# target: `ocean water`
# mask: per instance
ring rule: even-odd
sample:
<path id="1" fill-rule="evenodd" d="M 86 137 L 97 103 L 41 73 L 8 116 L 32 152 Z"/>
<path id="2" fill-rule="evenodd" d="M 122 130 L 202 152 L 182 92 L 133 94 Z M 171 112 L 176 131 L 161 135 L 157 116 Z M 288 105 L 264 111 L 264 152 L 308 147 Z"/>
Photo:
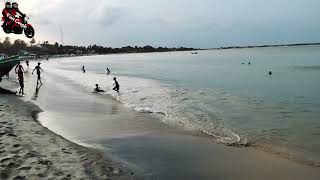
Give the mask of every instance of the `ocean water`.
<path id="1" fill-rule="evenodd" d="M 105 92 L 105 96 L 111 96 L 125 106 L 140 112 L 149 113 L 164 123 L 211 138 L 213 142 L 237 146 L 251 146 L 295 160 L 303 162 L 320 167 L 320 46 L 304 46 L 302 47 L 287 47 L 200 51 L 197 55 L 186 52 L 108 55 L 57 59 L 46 65 L 47 71 L 64 77 L 79 85 L 87 91 L 91 91 L 97 82 Z M 117 77 L 120 84 L 120 94 L 112 91 L 113 77 Z M 83 64 L 86 68 L 86 73 L 80 72 Z M 106 72 L 107 67 L 111 70 L 111 74 L 107 77 Z M 271 70 L 273 72 L 271 76 L 267 73 Z"/>

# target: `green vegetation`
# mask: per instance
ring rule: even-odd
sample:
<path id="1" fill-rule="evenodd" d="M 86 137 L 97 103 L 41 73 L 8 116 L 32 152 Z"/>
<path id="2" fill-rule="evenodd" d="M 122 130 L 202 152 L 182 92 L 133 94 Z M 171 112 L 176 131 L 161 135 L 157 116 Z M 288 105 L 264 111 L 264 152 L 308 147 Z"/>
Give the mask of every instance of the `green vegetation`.
<path id="1" fill-rule="evenodd" d="M 55 55 L 72 54 L 76 55 L 87 54 L 102 54 L 125 53 L 133 53 L 156 52 L 180 51 L 190 51 L 196 49 L 182 47 L 178 48 L 174 48 L 160 47 L 156 48 L 151 46 L 138 47 L 138 46 L 133 47 L 129 46 L 124 47 L 120 48 L 105 47 L 96 45 L 91 45 L 86 47 L 84 46 L 79 46 L 61 45 L 57 43 L 51 44 L 47 41 L 40 43 L 36 43 L 36 41 L 33 37 L 29 42 L 22 41 L 24 40 L 17 39 L 12 42 L 8 36 L 0 43 L 0 53 L 9 55 L 22 54 L 33 54 L 37 56 L 50 55 Z"/>

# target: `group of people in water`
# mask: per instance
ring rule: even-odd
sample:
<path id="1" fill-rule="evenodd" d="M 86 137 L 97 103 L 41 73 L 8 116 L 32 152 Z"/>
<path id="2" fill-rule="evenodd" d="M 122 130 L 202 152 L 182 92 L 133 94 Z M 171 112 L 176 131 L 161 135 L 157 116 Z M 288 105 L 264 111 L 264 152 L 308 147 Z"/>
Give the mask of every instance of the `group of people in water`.
<path id="1" fill-rule="evenodd" d="M 273 74 L 271 70 L 267 73 L 271 76 Z M 243 62 L 240 64 L 244 65 L 246 63 Z M 248 62 L 248 65 L 251 65 L 251 62 Z"/>
<path id="2" fill-rule="evenodd" d="M 23 67 L 20 63 L 20 62 L 16 65 L 15 69 L 15 73 L 18 75 L 19 87 L 20 85 L 19 93 L 17 94 L 21 95 L 24 95 L 24 73 L 28 71 L 25 71 Z M 38 62 L 38 65 L 33 69 L 32 76 L 34 72 L 36 69 L 37 77 L 37 86 L 39 83 L 42 84 L 41 77 L 41 72 L 43 72 L 43 70 L 40 66 L 40 64 L 42 63 Z M 26 64 L 29 69 L 29 61 L 26 61 Z"/>
<path id="3" fill-rule="evenodd" d="M 116 77 L 113 78 L 114 82 L 113 87 L 114 85 L 113 89 L 114 91 L 119 92 L 120 88 L 120 86 L 116 78 Z M 94 87 L 93 92 L 105 92 L 104 90 L 100 88 L 98 84 L 95 84 L 95 89 Z M 84 74 L 86 71 L 85 66 L 81 66 L 83 67 L 81 69 Z M 111 74 L 109 73 L 111 72 L 109 68 L 107 68 L 107 75 Z"/>
<path id="4" fill-rule="evenodd" d="M 18 78 L 19 85 L 20 87 L 19 92 L 16 91 L 16 92 L 5 89 L 4 89 L 0 87 L 0 93 L 7 94 L 20 95 L 24 95 L 24 74 L 28 72 L 27 69 L 25 72 L 25 70 L 20 62 L 15 66 L 15 73 L 17 74 Z M 38 64 L 34 69 L 32 73 L 33 74 L 35 70 L 37 74 L 37 88 L 39 84 L 39 82 L 41 86 L 42 85 L 41 78 L 41 72 L 43 72 L 43 70 L 40 66 L 41 63 L 39 61 Z M 26 63 L 28 70 L 29 68 L 29 62 L 27 59 Z M 2 80 L 2 78 L 0 78 L 0 83 Z"/>
<path id="5" fill-rule="evenodd" d="M 117 80 L 116 81 L 116 77 L 114 77 L 113 80 L 115 81 L 113 85 L 114 86 L 113 89 L 114 90 L 118 92 L 119 92 L 120 88 L 120 86 Z M 104 90 L 100 88 L 98 84 L 96 84 L 94 89 L 92 90 L 95 92 L 106 92 Z"/>

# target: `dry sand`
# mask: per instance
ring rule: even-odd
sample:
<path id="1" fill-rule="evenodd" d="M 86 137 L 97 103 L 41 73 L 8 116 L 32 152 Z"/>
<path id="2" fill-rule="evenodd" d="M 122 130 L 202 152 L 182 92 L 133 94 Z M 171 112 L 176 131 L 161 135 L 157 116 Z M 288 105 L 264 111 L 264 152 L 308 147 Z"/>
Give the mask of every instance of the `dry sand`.
<path id="1" fill-rule="evenodd" d="M 57 135 L 40 125 L 35 119 L 40 109 L 36 106 L 28 102 L 25 102 L 14 96 L 9 96 L 1 94 L 0 97 L 0 179 L 130 179 L 131 173 L 129 170 L 109 158 L 103 153 L 98 150 L 87 148 L 73 143 Z"/>

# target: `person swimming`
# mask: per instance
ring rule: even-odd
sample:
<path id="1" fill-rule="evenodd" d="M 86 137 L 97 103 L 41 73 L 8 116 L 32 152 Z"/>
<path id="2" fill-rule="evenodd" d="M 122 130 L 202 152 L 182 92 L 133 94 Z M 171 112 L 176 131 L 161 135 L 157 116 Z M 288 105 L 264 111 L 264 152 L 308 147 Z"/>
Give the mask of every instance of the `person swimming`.
<path id="1" fill-rule="evenodd" d="M 117 91 L 118 92 L 119 92 L 120 86 L 117 80 L 116 81 L 116 77 L 115 77 L 112 79 L 116 82 L 113 84 L 114 86 L 113 90 Z"/>
<path id="2" fill-rule="evenodd" d="M 81 70 L 82 70 L 84 74 L 86 71 L 84 66 L 82 66 Z"/>
<path id="3" fill-rule="evenodd" d="M 92 90 L 95 92 L 106 92 L 104 90 L 100 89 L 99 85 L 98 84 L 94 85 L 97 86 Z"/>
<path id="4" fill-rule="evenodd" d="M 270 70 L 268 74 L 271 75 L 272 75 L 272 71 Z"/>

